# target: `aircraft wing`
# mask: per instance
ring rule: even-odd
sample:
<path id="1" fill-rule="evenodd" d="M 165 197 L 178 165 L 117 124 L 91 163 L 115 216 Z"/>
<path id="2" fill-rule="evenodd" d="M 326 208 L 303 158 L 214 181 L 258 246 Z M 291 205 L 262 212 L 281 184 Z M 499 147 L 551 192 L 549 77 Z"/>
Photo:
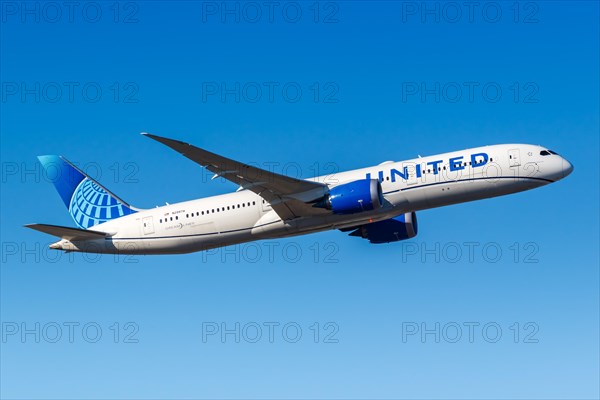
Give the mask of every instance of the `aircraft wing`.
<path id="1" fill-rule="evenodd" d="M 239 185 L 243 189 L 249 190 L 257 194 L 269 202 L 277 214 L 284 220 L 307 216 L 326 215 L 328 211 L 313 207 L 308 203 L 322 197 L 327 191 L 327 185 L 320 183 L 290 177 L 268 171 L 233 160 L 183 142 L 146 133 L 141 133 L 169 147 L 214 173 L 216 177 L 222 177 Z"/>
<path id="2" fill-rule="evenodd" d="M 79 241 L 101 239 L 109 235 L 103 232 L 61 226 L 45 224 L 29 224 L 24 226 L 38 231 L 72 241 Z"/>

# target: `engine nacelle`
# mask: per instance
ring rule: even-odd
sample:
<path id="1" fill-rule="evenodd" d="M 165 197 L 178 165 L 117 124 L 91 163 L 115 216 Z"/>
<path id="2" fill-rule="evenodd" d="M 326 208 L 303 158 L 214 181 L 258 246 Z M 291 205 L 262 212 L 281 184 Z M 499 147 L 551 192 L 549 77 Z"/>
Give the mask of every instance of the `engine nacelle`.
<path id="1" fill-rule="evenodd" d="M 383 196 L 380 182 L 376 179 L 363 179 L 336 186 L 330 189 L 328 194 L 318 203 L 314 206 L 326 208 L 336 214 L 351 214 L 366 211 L 378 210 L 383 205 Z"/>
<path id="2" fill-rule="evenodd" d="M 372 243 L 386 243 L 404 240 L 412 238 L 417 235 L 418 229 L 416 214 L 415 212 L 410 212 L 387 220 L 376 222 L 361 226 L 355 231 L 350 234 L 352 236 L 359 236 L 367 239 Z"/>

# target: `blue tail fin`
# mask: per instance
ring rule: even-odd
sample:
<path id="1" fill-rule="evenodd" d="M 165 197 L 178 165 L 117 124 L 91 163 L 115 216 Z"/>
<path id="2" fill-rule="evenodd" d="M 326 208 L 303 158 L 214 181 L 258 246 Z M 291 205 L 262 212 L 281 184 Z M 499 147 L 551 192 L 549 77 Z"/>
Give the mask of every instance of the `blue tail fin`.
<path id="1" fill-rule="evenodd" d="M 47 155 L 37 157 L 53 183 L 75 222 L 81 228 L 86 229 L 104 222 L 130 214 L 134 213 L 138 210 L 123 201 L 62 157 L 54 155 Z"/>

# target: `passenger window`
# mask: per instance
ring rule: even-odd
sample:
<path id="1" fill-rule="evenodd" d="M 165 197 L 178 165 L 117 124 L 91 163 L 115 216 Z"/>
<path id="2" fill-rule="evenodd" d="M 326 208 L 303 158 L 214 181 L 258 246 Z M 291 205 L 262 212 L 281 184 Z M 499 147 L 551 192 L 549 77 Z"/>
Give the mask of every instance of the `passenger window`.
<path id="1" fill-rule="evenodd" d="M 252 205 L 255 205 L 256 204 L 254 200 L 252 203 Z"/>

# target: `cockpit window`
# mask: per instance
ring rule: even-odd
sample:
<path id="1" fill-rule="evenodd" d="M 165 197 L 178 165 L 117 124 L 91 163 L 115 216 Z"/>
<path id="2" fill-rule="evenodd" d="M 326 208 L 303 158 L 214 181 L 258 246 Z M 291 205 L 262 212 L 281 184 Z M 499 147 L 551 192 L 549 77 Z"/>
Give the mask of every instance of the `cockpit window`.
<path id="1" fill-rule="evenodd" d="M 548 152 L 554 155 L 558 155 L 559 154 L 551 150 L 548 150 Z"/>
<path id="2" fill-rule="evenodd" d="M 545 150 L 542 150 L 540 153 L 540 155 L 545 156 L 551 155 L 551 153 Z"/>

